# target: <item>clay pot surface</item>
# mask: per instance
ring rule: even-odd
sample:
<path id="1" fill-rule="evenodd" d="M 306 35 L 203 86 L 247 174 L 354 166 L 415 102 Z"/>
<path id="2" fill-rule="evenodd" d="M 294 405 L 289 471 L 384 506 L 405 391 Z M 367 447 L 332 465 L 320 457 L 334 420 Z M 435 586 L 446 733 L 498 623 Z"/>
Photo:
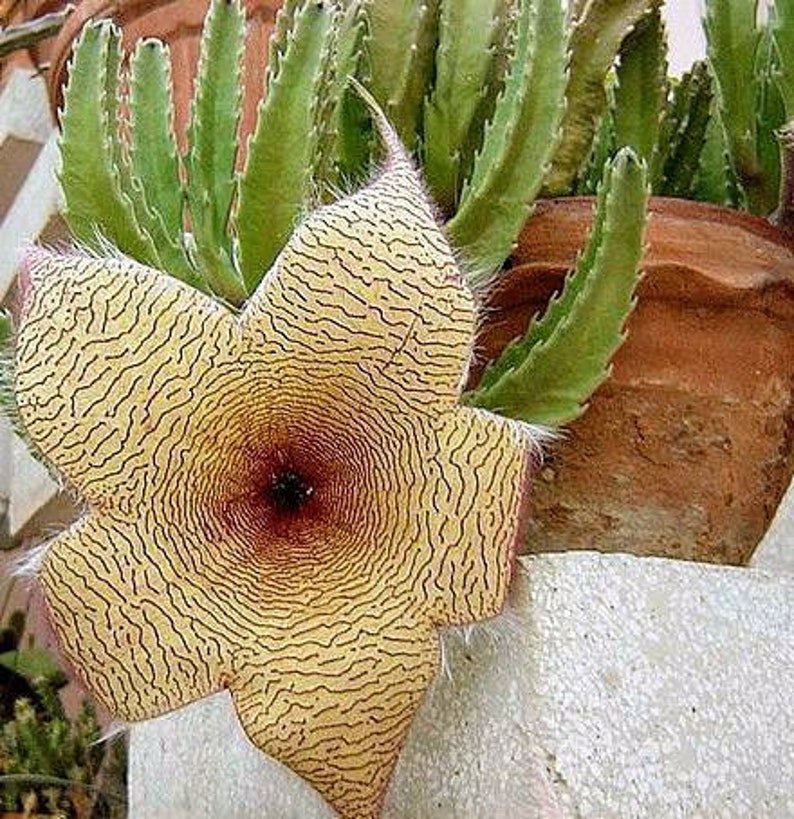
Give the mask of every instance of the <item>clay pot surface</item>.
<path id="1" fill-rule="evenodd" d="M 587 412 L 550 445 L 536 487 L 528 551 L 591 549 L 736 564 L 746 564 L 767 528 L 794 471 L 794 251 L 777 230 L 763 220 L 714 206 L 656 197 L 652 201 L 639 303 L 628 323 L 628 338 L 615 357 L 612 377 L 594 394 Z M 531 315 L 543 309 L 584 245 L 592 217 L 592 198 L 542 201 L 525 227 L 505 281 L 489 296 L 493 315 L 482 334 L 483 362 L 492 359 L 512 339 L 523 332 Z"/>
<path id="2" fill-rule="evenodd" d="M 169 46 L 171 60 L 176 133 L 183 148 L 185 132 L 189 123 L 194 82 L 198 61 L 200 40 L 203 22 L 209 6 L 209 0 L 81 0 L 51 46 L 51 65 L 48 77 L 49 93 L 56 115 L 63 103 L 63 89 L 68 77 L 68 65 L 74 44 L 88 20 L 110 18 L 122 29 L 122 47 L 128 55 L 139 40 L 147 38 L 159 39 Z M 264 93 L 264 82 L 268 53 L 268 41 L 282 0 L 244 0 L 247 22 L 243 60 L 243 110 L 240 128 L 240 144 L 244 146 L 255 125 L 257 107 Z"/>

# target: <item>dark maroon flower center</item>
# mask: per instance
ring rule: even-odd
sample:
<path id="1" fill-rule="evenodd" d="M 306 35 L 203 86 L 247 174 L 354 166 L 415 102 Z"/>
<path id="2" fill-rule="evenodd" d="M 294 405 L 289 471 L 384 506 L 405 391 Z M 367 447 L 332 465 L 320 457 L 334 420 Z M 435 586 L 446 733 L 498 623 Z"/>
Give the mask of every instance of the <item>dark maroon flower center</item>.
<path id="1" fill-rule="evenodd" d="M 285 467 L 272 474 L 270 481 L 265 490 L 266 497 L 269 504 L 279 515 L 294 515 L 301 511 L 306 505 L 312 496 L 314 488 L 305 476 L 293 468 Z"/>

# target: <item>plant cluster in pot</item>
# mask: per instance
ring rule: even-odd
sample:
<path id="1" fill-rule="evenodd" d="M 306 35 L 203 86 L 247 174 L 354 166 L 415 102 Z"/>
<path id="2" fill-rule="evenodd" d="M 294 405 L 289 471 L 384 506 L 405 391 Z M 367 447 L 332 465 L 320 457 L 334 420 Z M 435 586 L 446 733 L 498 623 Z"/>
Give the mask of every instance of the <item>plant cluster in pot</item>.
<path id="1" fill-rule="evenodd" d="M 524 315 L 540 308 L 573 263 L 591 221 L 589 194 L 604 157 L 617 146 L 630 143 L 649 163 L 652 198 L 638 307 L 631 319 L 627 341 L 615 357 L 611 377 L 594 396 L 585 415 L 571 423 L 563 440 L 553 448 L 536 489 L 530 550 L 594 548 L 735 564 L 748 563 L 790 485 L 794 464 L 792 444 L 794 332 L 794 246 L 791 223 L 792 119 L 794 108 L 791 41 L 794 17 L 789 3 L 770 4 L 768 21 L 759 23 L 757 2 L 715 2 L 706 3 L 707 57 L 679 79 L 667 78 L 665 32 L 658 10 L 622 41 L 617 68 L 608 72 L 585 20 L 598 4 L 586 8 L 572 39 L 593 46 L 573 52 L 571 86 L 597 81 L 604 92 L 593 106 L 570 106 L 563 144 L 596 136 L 588 157 L 574 151 L 547 176 L 546 193 L 567 197 L 541 200 L 518 241 L 504 289 L 493 296 L 496 320 L 486 328 L 484 341 L 489 358 L 525 326 Z"/>
<path id="2" fill-rule="evenodd" d="M 643 239 L 648 177 L 638 141 L 611 152 L 605 124 L 587 174 L 578 171 L 589 150 L 609 67 L 631 31 L 646 39 L 659 34 L 658 3 L 588 3 L 570 32 L 570 75 L 565 15 L 557 0 L 423 4 L 288 2 L 277 19 L 268 60 L 267 89 L 243 164 L 239 157 L 242 7 L 217 0 L 206 19 L 185 151 L 176 148 L 166 49 L 144 40 L 122 66 L 119 30 L 105 22 L 84 28 L 71 63 L 62 116 L 61 175 L 69 227 L 85 249 L 74 255 L 31 251 L 24 262 L 17 319 L 13 387 L 25 433 L 87 501 L 87 513 L 42 550 L 33 565 L 63 649 L 101 702 L 127 720 L 153 716 L 227 688 L 250 740 L 300 773 L 344 816 L 377 816 L 406 728 L 439 664 L 436 628 L 492 618 L 504 605 L 526 519 L 526 476 L 538 466 L 531 424 L 555 427 L 576 418 L 606 376 L 633 306 Z M 476 327 L 472 293 L 498 301 L 512 280 L 500 272 L 540 191 L 569 187 L 577 177 L 599 189 L 590 238 L 558 296 L 461 396 Z M 405 150 L 414 151 L 438 210 L 432 210 Z M 363 185 L 380 143 L 386 147 L 383 173 Z M 644 89 L 645 55 L 630 75 Z M 367 90 L 348 83 L 357 74 Z"/>

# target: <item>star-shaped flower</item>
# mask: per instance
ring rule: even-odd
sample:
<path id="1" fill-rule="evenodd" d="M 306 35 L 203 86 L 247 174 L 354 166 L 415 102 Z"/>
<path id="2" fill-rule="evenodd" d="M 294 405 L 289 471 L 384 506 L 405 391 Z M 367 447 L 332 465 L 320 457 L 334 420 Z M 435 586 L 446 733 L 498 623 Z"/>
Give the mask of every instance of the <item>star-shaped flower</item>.
<path id="1" fill-rule="evenodd" d="M 475 307 L 409 161 L 393 140 L 383 173 L 359 193 L 316 211 L 303 222 L 240 314 L 165 275 L 130 261 L 34 251 L 28 253 L 16 366 L 16 393 L 26 432 L 88 503 L 84 517 L 48 545 L 39 574 L 46 605 L 63 650 L 97 698 L 115 715 L 133 721 L 153 717 L 227 687 L 250 741 L 306 778 L 345 817 L 375 817 L 410 721 L 439 665 L 438 628 L 495 616 L 503 605 L 525 510 L 527 473 L 533 460 L 531 440 L 522 425 L 458 404 L 475 336 Z"/>

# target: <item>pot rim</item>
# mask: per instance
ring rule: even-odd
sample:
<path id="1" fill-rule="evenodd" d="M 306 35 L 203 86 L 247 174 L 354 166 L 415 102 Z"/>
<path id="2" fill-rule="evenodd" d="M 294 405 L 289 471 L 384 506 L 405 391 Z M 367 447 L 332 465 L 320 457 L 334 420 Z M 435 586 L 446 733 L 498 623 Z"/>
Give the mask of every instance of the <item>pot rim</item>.
<path id="1" fill-rule="evenodd" d="M 649 199 L 649 214 L 658 214 L 683 219 L 715 223 L 729 227 L 739 227 L 762 238 L 788 248 L 794 255 L 794 238 L 786 234 L 766 218 L 714 203 L 673 197 L 651 195 Z M 574 196 L 536 199 L 532 216 L 558 209 L 571 209 L 582 210 L 595 207 L 596 197 L 591 195 L 578 195 Z"/>

